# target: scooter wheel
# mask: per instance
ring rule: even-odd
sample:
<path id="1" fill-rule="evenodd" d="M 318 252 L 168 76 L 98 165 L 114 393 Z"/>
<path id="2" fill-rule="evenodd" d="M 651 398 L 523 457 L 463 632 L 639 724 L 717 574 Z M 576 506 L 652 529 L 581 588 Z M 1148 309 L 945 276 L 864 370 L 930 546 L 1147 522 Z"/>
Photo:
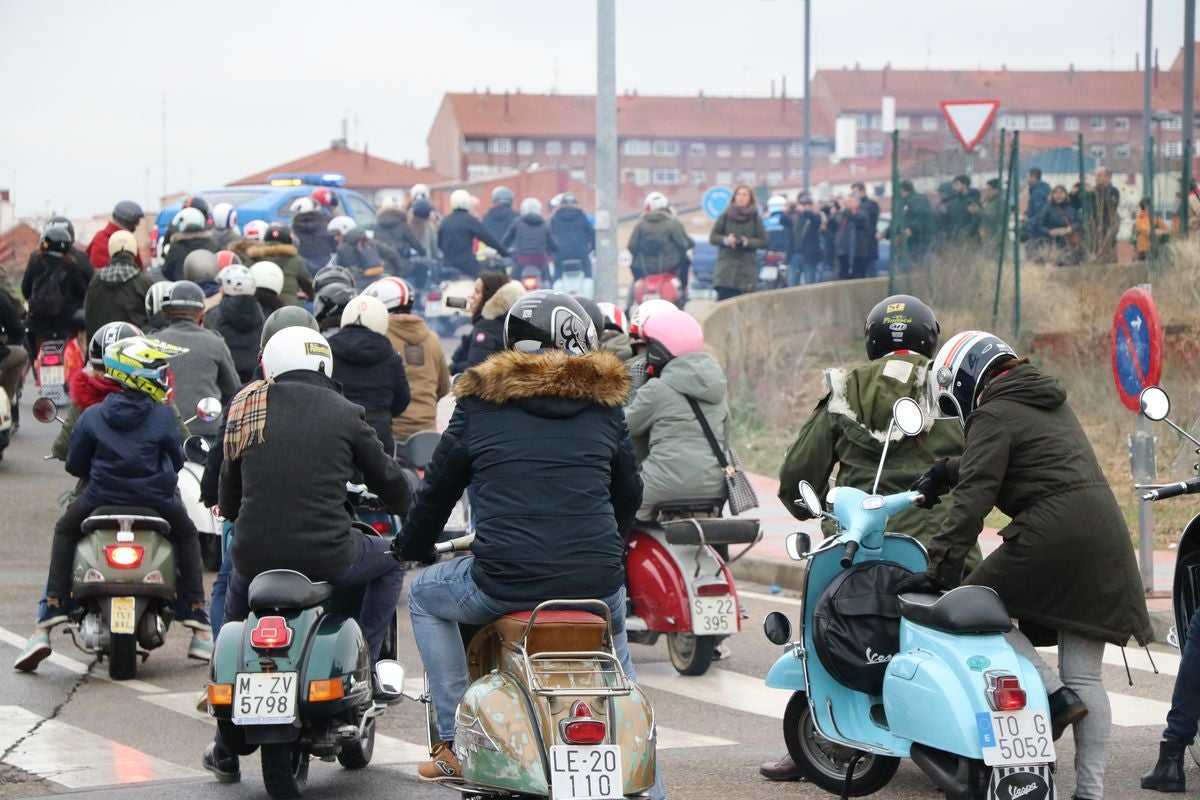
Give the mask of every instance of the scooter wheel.
<path id="1" fill-rule="evenodd" d="M 260 751 L 263 779 L 268 795 L 276 800 L 286 800 L 299 797 L 308 775 L 309 757 L 301 748 L 299 742 L 262 744 Z"/>
<path id="2" fill-rule="evenodd" d="M 349 770 L 363 769 L 368 766 L 372 758 L 375 739 L 376 724 L 374 717 L 366 723 L 363 739 L 350 745 L 344 746 L 338 754 L 337 758 L 342 767 Z"/>
<path id="3" fill-rule="evenodd" d="M 715 656 L 717 636 L 698 636 L 688 633 L 670 633 L 667 638 L 668 651 L 673 666 L 681 675 L 698 676 L 707 672 Z"/>
<path id="4" fill-rule="evenodd" d="M 137 668 L 137 640 L 135 634 L 110 634 L 110 649 L 108 655 L 108 673 L 110 678 L 115 681 L 135 679 Z"/>
<path id="5" fill-rule="evenodd" d="M 811 782 L 828 792 L 840 795 L 846 787 L 847 768 L 854 755 L 861 752 L 823 738 L 814 725 L 806 693 L 794 692 L 785 710 L 784 723 L 784 738 L 789 754 L 798 767 Z M 862 753 L 850 782 L 848 795 L 854 797 L 867 796 L 879 791 L 889 783 L 899 767 L 899 758 Z"/>

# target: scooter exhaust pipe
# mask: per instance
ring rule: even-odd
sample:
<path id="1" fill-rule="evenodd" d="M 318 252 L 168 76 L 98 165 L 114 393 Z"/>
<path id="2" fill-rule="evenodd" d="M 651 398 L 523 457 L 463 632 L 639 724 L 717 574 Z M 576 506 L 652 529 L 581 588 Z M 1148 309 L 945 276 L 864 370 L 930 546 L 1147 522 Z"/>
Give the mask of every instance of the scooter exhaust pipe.
<path id="1" fill-rule="evenodd" d="M 969 774 L 970 770 L 968 761 L 957 756 L 916 742 L 910 745 L 910 757 L 946 796 L 948 800 L 970 800 Z"/>

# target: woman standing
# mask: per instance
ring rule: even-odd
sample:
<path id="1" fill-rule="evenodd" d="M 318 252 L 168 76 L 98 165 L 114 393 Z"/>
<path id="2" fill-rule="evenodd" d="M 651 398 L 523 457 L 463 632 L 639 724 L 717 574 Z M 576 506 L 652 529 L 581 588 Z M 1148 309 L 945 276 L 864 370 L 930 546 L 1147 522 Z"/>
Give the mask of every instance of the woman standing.
<path id="1" fill-rule="evenodd" d="M 743 293 L 756 290 L 758 277 L 758 264 L 756 250 L 767 246 L 765 228 L 754 201 L 753 190 L 744 183 L 735 189 L 732 201 L 716 222 L 710 234 L 710 243 L 719 248 L 713 281 L 718 301 L 728 299 Z"/>
<path id="2" fill-rule="evenodd" d="M 1038 221 L 1036 235 L 1045 238 L 1049 245 L 1046 252 L 1047 258 L 1059 266 L 1079 264 L 1082 254 L 1082 224 L 1079 209 L 1072 203 L 1065 186 L 1057 185 L 1051 192 L 1050 200 Z"/>
<path id="3" fill-rule="evenodd" d="M 475 280 L 474 290 L 468 302 L 474 326 L 469 334 L 463 336 L 460 344 L 451 357 L 450 373 L 459 374 L 487 359 L 493 353 L 505 349 L 503 341 L 504 320 L 509 310 L 526 291 L 519 281 L 513 281 L 506 273 L 486 272 Z"/>

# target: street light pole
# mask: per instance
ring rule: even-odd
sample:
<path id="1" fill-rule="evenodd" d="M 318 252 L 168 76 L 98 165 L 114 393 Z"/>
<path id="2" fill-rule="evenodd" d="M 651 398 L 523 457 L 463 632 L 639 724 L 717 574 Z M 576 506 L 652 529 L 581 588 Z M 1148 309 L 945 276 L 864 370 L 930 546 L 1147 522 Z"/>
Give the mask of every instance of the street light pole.
<path id="1" fill-rule="evenodd" d="M 1183 162 L 1181 195 L 1183 199 L 1180 212 L 1182 236 L 1187 236 L 1189 229 L 1189 198 L 1192 175 L 1193 144 L 1194 134 L 1195 48 L 1195 0 L 1185 0 L 1183 84 L 1183 103 L 1182 148 Z"/>
<path id="2" fill-rule="evenodd" d="M 804 0 L 805 17 L 804 34 L 804 68 L 803 91 L 803 136 L 804 140 L 803 151 L 803 189 L 805 194 L 810 194 L 810 134 L 811 130 L 810 121 L 810 84 L 811 0 Z"/>
<path id="3" fill-rule="evenodd" d="M 1143 88 L 1143 185 L 1142 196 L 1147 197 L 1153 197 L 1153 187 L 1146 185 L 1153 173 L 1152 164 L 1153 154 L 1151 150 L 1151 109 L 1152 75 L 1151 55 L 1152 41 L 1152 16 L 1153 0 L 1145 0 L 1145 44 L 1143 54 L 1144 61 Z M 1154 212 L 1153 206 L 1151 212 L 1152 216 Z"/>
<path id="4" fill-rule="evenodd" d="M 617 197 L 618 191 L 615 53 L 615 0 L 597 0 L 597 86 L 595 102 L 596 116 L 596 170 L 595 193 L 596 197 L 595 220 L 596 242 L 595 288 L 596 299 L 618 303 Z"/>

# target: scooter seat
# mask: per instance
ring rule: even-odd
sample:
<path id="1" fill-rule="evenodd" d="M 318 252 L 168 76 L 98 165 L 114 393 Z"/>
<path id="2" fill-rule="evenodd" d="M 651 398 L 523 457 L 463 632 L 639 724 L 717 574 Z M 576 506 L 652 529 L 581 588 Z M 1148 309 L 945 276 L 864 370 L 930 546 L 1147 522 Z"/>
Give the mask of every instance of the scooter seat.
<path id="1" fill-rule="evenodd" d="M 327 582 L 312 582 L 304 574 L 291 570 L 272 570 L 260 574 L 253 579 L 248 589 L 248 599 L 250 607 L 253 611 L 306 608 L 317 605 L 330 598 L 334 591 L 334 586 Z"/>
<path id="2" fill-rule="evenodd" d="M 674 520 L 661 522 L 668 543 L 679 545 L 698 545 L 702 543 L 713 545 L 748 544 L 755 543 L 761 538 L 761 529 L 758 519 L 749 519 L 700 518 L 696 519 Z"/>
<path id="3" fill-rule="evenodd" d="M 542 652 L 562 652 L 597 651 L 603 648 L 607 624 L 605 619 L 596 614 L 580 610 L 565 609 L 539 611 L 525 642 L 526 652 L 531 655 Z M 519 645 L 525 636 L 532 611 L 521 611 L 503 615 L 493 623 L 503 646 Z"/>
<path id="4" fill-rule="evenodd" d="M 996 592 L 992 588 L 981 586 L 961 586 L 942 595 L 919 593 L 900 594 L 898 598 L 901 617 L 914 623 L 946 633 L 977 634 L 1005 633 L 1011 630 L 1011 620 L 1006 608 Z"/>
<path id="5" fill-rule="evenodd" d="M 132 518 L 131 530 L 154 531 L 164 535 L 168 534 L 171 528 L 168 522 L 160 517 L 158 512 L 150 508 L 126 506 L 105 506 L 94 509 L 91 514 L 81 525 L 81 531 L 85 534 L 89 534 L 97 530 L 105 530 L 120 526 L 112 517 L 121 517 Z"/>

